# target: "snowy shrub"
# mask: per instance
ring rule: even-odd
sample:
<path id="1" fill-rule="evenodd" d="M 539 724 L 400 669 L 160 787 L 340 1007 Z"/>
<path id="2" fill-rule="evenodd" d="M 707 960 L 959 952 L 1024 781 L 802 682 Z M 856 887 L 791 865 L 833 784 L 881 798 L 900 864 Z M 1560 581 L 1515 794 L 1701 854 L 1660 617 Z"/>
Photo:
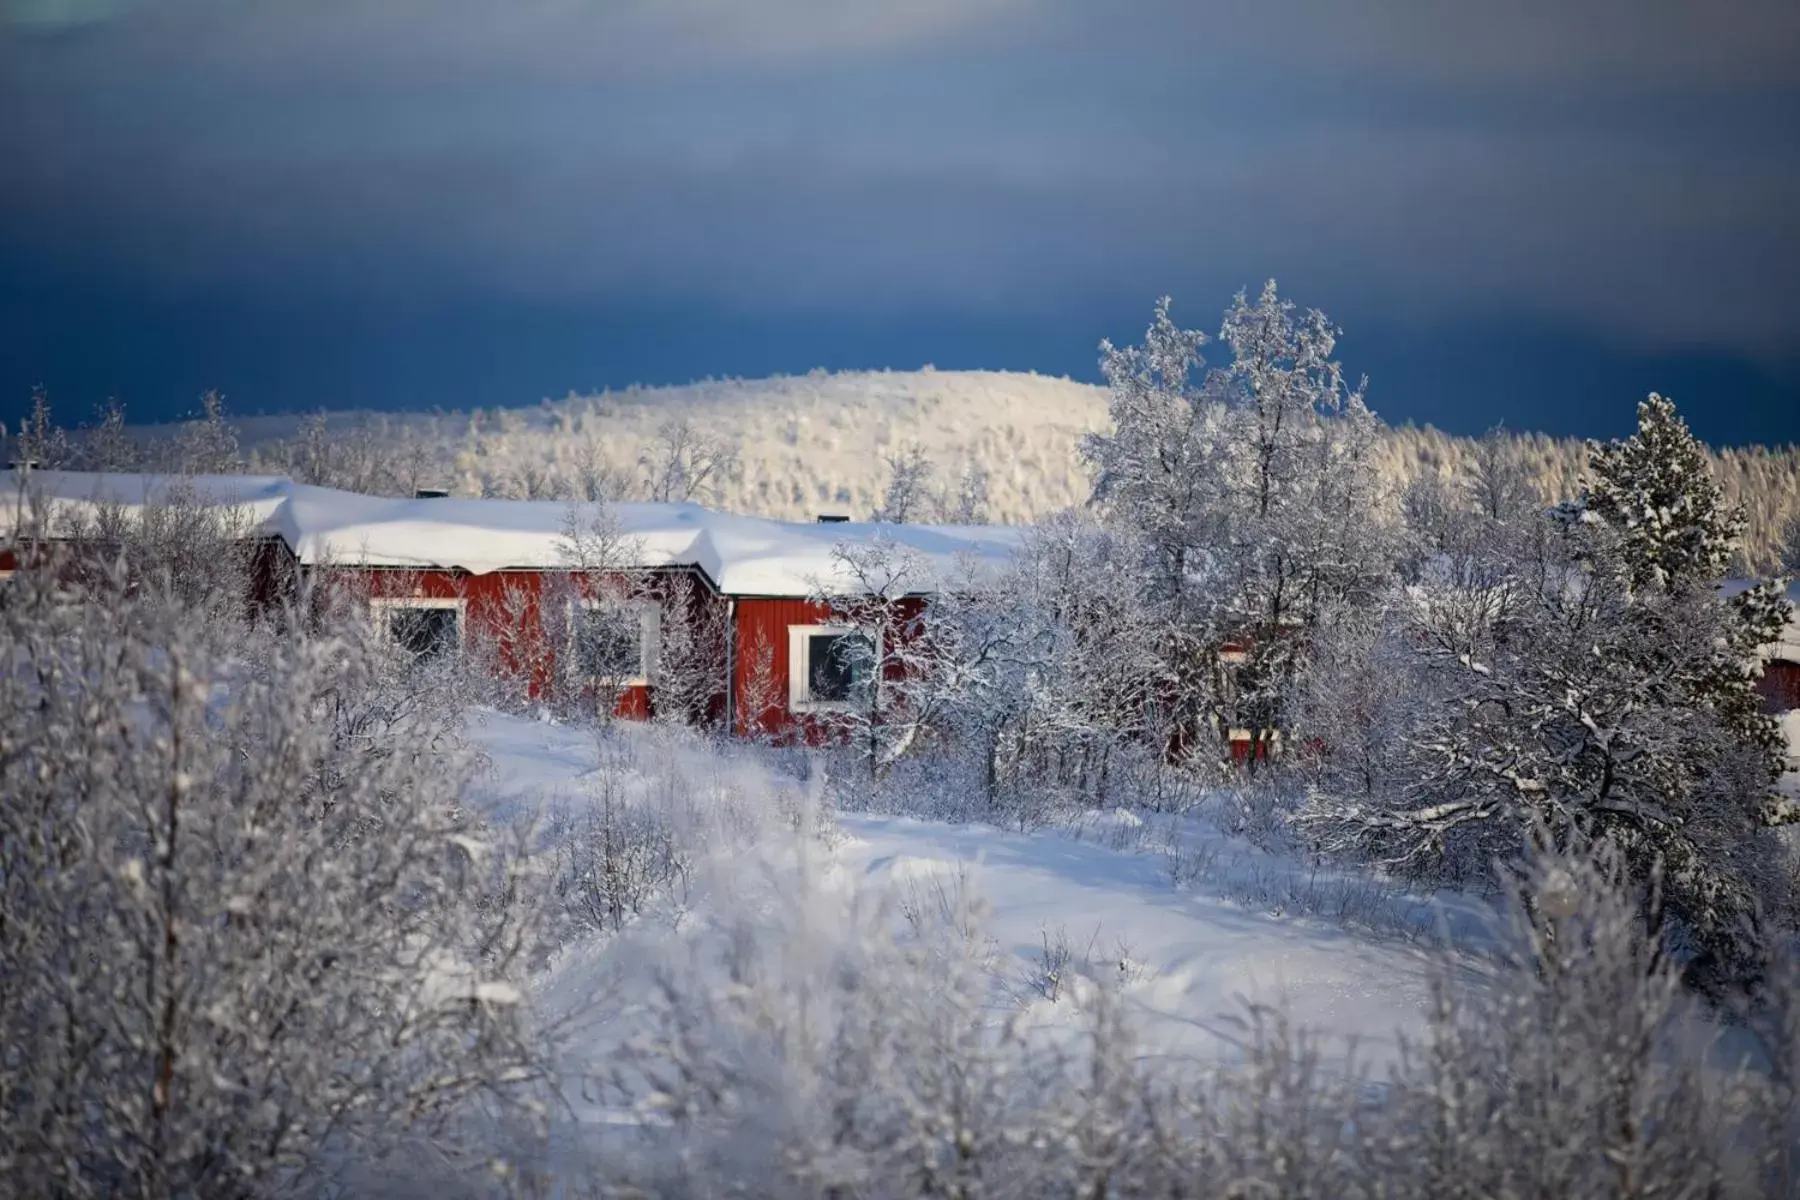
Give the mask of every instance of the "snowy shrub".
<path id="1" fill-rule="evenodd" d="M 547 876 L 548 895 L 558 907 L 557 937 L 565 944 L 613 937 L 649 914 L 681 922 L 705 889 L 705 863 L 752 850 L 766 841 L 798 837 L 830 844 L 829 816 L 820 806 L 824 777 L 794 778 L 769 769 L 760 752 L 729 747 L 684 726 L 608 726 L 593 731 L 594 766 L 583 775 L 578 795 L 550 809 L 532 833 L 536 859 Z"/>
<path id="2" fill-rule="evenodd" d="M 1757 1195 L 1760 1140 L 1753 1132 L 1745 1075 L 1709 1064 L 1710 1041 L 1654 926 L 1658 879 L 1635 880 L 1626 855 L 1604 844 L 1573 854 L 1535 848 L 1512 878 L 1501 966 L 1485 987 L 1458 983 L 1448 962 L 1435 986 L 1430 1025 L 1422 1038 L 1408 1042 L 1388 1090 L 1385 1137 L 1371 1166 L 1409 1195 Z"/>
<path id="3" fill-rule="evenodd" d="M 483 1163 L 497 1151 L 485 1137 L 524 1118 L 543 1061 L 521 998 L 523 959 L 535 942 L 533 884 L 515 855 L 456 808 L 466 761 L 429 706 L 392 701 L 387 662 L 363 623 L 305 633 L 295 624 L 224 632 L 116 559 L 104 572 L 79 551 L 70 560 L 51 553 L 11 579 L 0 613 L 0 755 L 7 782 L 0 826 L 0 1189 L 11 1195 L 250 1195 L 313 1191 L 332 1178 L 393 1162 Z M 73 562 L 86 571 L 78 596 L 65 586 Z"/>
<path id="4" fill-rule="evenodd" d="M 650 806 L 626 802 L 610 779 L 600 784 L 579 811 L 559 815 L 545 832 L 555 892 L 579 932 L 616 932 L 653 902 L 670 898 L 684 902 L 693 865 L 691 850 L 683 844 L 670 816 Z"/>
<path id="5" fill-rule="evenodd" d="M 1075 961 L 1075 952 L 1070 943 L 1066 929 L 1059 926 L 1053 938 L 1048 928 L 1041 932 L 1042 941 L 1040 953 L 1028 964 L 1025 985 L 1031 991 L 1053 1003 L 1060 999 Z"/>
<path id="6" fill-rule="evenodd" d="M 701 1196 L 1135 1195 L 1399 1197 L 1490 1196 L 1760 1196 L 1790 1186 L 1792 1089 L 1784 1070 L 1742 1069 L 1699 1018 L 1645 913 L 1654 910 L 1618 851 L 1600 845 L 1569 854 L 1539 847 L 1513 876 L 1496 956 L 1485 965 L 1444 957 L 1424 1031 L 1405 1040 L 1393 1068 L 1378 1072 L 1270 1007 L 1249 1006 L 1235 1022 L 1234 1052 L 1211 1064 L 1170 1057 L 1143 1043 L 1129 1000 L 1131 954 L 1080 954 L 1062 933 L 1048 931 L 1024 1011 L 1000 1009 L 979 904 L 955 882 L 902 897 L 825 881 L 807 867 L 772 869 L 765 888 L 701 919 L 677 945 L 645 946 L 614 985 L 633 1032 L 583 1069 L 612 1111 L 636 1117 L 591 1145 L 576 1190 Z M 1788 1012 L 1766 1010 L 1772 1044 L 1781 1044 Z M 1038 1022 L 1052 999 L 1058 1020 Z"/>

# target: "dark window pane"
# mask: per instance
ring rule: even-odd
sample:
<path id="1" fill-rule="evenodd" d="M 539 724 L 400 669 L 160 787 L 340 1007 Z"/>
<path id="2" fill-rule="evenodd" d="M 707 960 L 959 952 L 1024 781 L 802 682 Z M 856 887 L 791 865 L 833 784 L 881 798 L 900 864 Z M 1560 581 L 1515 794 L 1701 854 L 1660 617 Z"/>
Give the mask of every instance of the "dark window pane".
<path id="1" fill-rule="evenodd" d="M 581 674 L 588 677 L 619 679 L 637 678 L 643 675 L 641 625 L 639 615 L 634 611 L 613 609 L 581 609 L 578 615 L 576 629 L 576 663 Z"/>
<path id="2" fill-rule="evenodd" d="M 458 643 L 458 611 L 453 608 L 428 608 L 394 607 L 388 611 L 388 627 L 393 640 L 405 651 L 420 660 L 434 660 L 454 652 Z"/>
<path id="3" fill-rule="evenodd" d="M 871 655 L 868 641 L 860 634 L 809 634 L 808 643 L 808 696 L 813 701 L 836 702 L 849 700 L 856 683 L 866 675 Z"/>

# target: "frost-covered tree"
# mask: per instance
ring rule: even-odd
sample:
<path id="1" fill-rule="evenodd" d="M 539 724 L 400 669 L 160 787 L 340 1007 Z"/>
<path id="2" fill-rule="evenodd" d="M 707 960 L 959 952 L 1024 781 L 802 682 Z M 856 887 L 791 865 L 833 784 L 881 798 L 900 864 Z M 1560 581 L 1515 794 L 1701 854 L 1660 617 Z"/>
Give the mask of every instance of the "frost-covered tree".
<path id="1" fill-rule="evenodd" d="M 1215 539 L 1222 489 L 1222 405 L 1204 390 L 1202 346 L 1209 340 L 1204 332 L 1180 329 L 1171 317 L 1171 298 L 1161 297 L 1141 346 L 1118 348 L 1109 341 L 1101 343 L 1102 369 L 1108 384 L 1112 432 L 1089 434 L 1081 447 L 1093 475 L 1093 498 L 1121 524 L 1140 533 L 1154 549 L 1157 564 L 1156 591 L 1163 597 L 1178 597 L 1185 591 L 1194 558 Z"/>
<path id="2" fill-rule="evenodd" d="M 1629 439 L 1592 449 L 1592 476 L 1579 499 L 1559 512 L 1563 520 L 1599 520 L 1615 533 L 1631 586 L 1681 597 L 1716 619 L 1704 623 L 1701 633 L 1718 639 L 1723 652 L 1713 654 L 1713 674 L 1698 683 L 1695 701 L 1718 715 L 1740 744 L 1758 749 L 1766 760 L 1770 788 L 1781 772 L 1782 742 L 1772 722 L 1764 715 L 1750 666 L 1763 646 L 1778 640 L 1787 605 L 1771 586 L 1753 588 L 1721 606 L 1712 593 L 1736 555 L 1745 522 L 1742 510 L 1725 503 L 1706 454 L 1668 399 L 1654 393 L 1638 406 L 1638 428 Z"/>
<path id="3" fill-rule="evenodd" d="M 1313 310 L 1299 317 L 1270 282 L 1254 305 L 1241 293 L 1226 318 L 1221 337 L 1234 351 L 1226 374 L 1233 429 L 1232 519 L 1220 561 L 1227 622 L 1249 645 L 1249 659 L 1240 673 L 1238 721 L 1259 732 L 1282 727 L 1284 695 L 1305 664 L 1307 640 L 1327 613 L 1367 605 L 1390 576 L 1397 551 L 1387 524 L 1373 450 L 1380 425 L 1332 357 L 1338 333 L 1323 314 Z"/>
<path id="4" fill-rule="evenodd" d="M 1083 443 L 1095 480 L 1095 497 L 1113 521 L 1136 532 L 1152 548 L 1154 567 L 1145 598 L 1165 624 L 1164 657 L 1173 681 L 1168 702 L 1178 708 L 1176 743 L 1194 748 L 1235 728 L 1252 732 L 1252 761 L 1291 723 L 1286 708 L 1307 660 L 1309 642 L 1329 616 L 1371 604 L 1398 563 L 1399 550 L 1376 460 L 1382 428 L 1333 358 L 1337 330 L 1317 311 L 1298 316 L 1270 282 L 1254 302 L 1241 293 L 1226 314 L 1219 338 L 1233 353 L 1229 364 L 1201 375 L 1204 334 L 1177 328 L 1162 301 L 1141 348 L 1103 348 L 1115 429 Z"/>
<path id="5" fill-rule="evenodd" d="M 1697 946 L 1696 976 L 1710 983 L 1742 978 L 1755 948 L 1749 939 L 1760 908 L 1782 903 L 1779 849 L 1768 827 L 1792 817 L 1774 790 L 1779 767 L 1771 722 L 1754 711 L 1753 649 L 1778 626 L 1771 598 L 1759 592 L 1728 604 L 1709 588 L 1637 589 L 1629 543 L 1604 523 L 1543 520 L 1504 555 L 1458 563 L 1407 594 L 1406 643 L 1412 647 L 1411 666 L 1395 680 L 1416 702 L 1398 739 L 1405 753 L 1394 790 L 1382 797 L 1342 790 L 1321 796 L 1312 821 L 1328 840 L 1461 878 L 1520 851 L 1531 828 L 1544 827 L 1559 846 L 1601 837 L 1616 845 L 1641 880 L 1660 870 L 1667 909 Z"/>
<path id="6" fill-rule="evenodd" d="M 987 467 L 977 462 L 969 462 L 959 476 L 955 495 L 947 498 L 942 506 L 948 523 L 960 525 L 984 524 L 988 520 L 991 473 Z"/>
<path id="7" fill-rule="evenodd" d="M 931 716 L 901 684 L 927 670 L 921 595 L 931 583 L 922 559 L 908 546 L 883 536 L 864 542 L 844 542 L 832 548 L 832 577 L 815 581 L 811 602 L 828 612 L 830 622 L 849 631 L 834 647 L 850 679 L 844 707 L 819 714 L 821 721 L 842 735 L 872 779 L 880 779 L 928 728 Z"/>
<path id="8" fill-rule="evenodd" d="M 690 572 L 678 572 L 661 579 L 653 593 L 646 589 L 646 599 L 655 602 L 657 633 L 654 661 L 649 664 L 647 674 L 652 692 L 652 709 L 655 719 L 695 726 L 708 725 L 722 715 L 722 698 L 727 694 L 730 632 L 725 606 L 716 602 Z"/>
<path id="9" fill-rule="evenodd" d="M 177 439 L 175 450 L 178 470 L 184 474 L 224 474 L 241 470 L 242 460 L 237 433 L 227 418 L 223 395 L 215 390 L 208 390 L 201 398 L 201 413 L 183 425 Z"/>
<path id="10" fill-rule="evenodd" d="M 1115 525 L 1139 539 L 1149 552 L 1142 604 L 1155 615 L 1165 639 L 1158 657 L 1170 680 L 1165 701 L 1172 744 L 1191 749 L 1218 738 L 1223 719 L 1215 702 L 1220 694 L 1217 648 L 1227 635 L 1221 627 L 1214 587 L 1200 580 L 1216 566 L 1230 520 L 1228 478 L 1234 449 L 1227 431 L 1228 416 L 1214 380 L 1205 374 L 1201 349 L 1209 339 L 1203 331 L 1180 329 L 1171 316 L 1171 300 L 1160 298 L 1142 345 L 1122 348 L 1102 342 L 1102 370 L 1108 382 L 1112 432 L 1087 435 L 1081 447 L 1093 478 L 1093 500 Z"/>
<path id="11" fill-rule="evenodd" d="M 929 517 L 927 510 L 930 503 L 930 480 L 935 467 L 921 446 L 914 444 L 902 448 L 884 458 L 889 474 L 881 502 L 873 515 L 874 521 L 891 524 L 916 523 Z"/>
<path id="12" fill-rule="evenodd" d="M 1408 686 L 1413 657 L 1404 624 L 1388 606 L 1334 615 L 1324 623 L 1311 648 L 1310 664 L 1295 688 L 1291 727 L 1300 744 L 1296 761 L 1318 787 L 1357 803 L 1372 803 L 1406 784 L 1407 757 L 1403 740 L 1420 699 Z"/>
<path id="13" fill-rule="evenodd" d="M 97 414 L 98 420 L 81 435 L 79 449 L 79 461 L 84 469 L 103 472 L 128 472 L 138 470 L 146 459 L 145 448 L 132 436 L 126 424 L 126 414 L 122 405 L 115 399 L 109 401 Z"/>
<path id="14" fill-rule="evenodd" d="M 607 456 L 599 438 L 590 436 L 577 443 L 573 458 L 573 489 L 577 500 L 594 503 L 623 499 L 629 491 L 631 483 L 628 473 L 616 466 Z"/>
<path id="15" fill-rule="evenodd" d="M 322 412 L 306 416 L 293 436 L 271 446 L 259 448 L 259 457 L 268 469 L 276 470 L 301 483 L 337 488 L 362 494 L 410 496 L 430 479 L 429 457 L 422 443 L 399 434 L 360 425 L 333 431 Z"/>
<path id="16" fill-rule="evenodd" d="M 1526 519 L 1542 506 L 1541 496 L 1529 470 L 1517 454 L 1516 448 L 1501 426 L 1493 426 L 1475 443 L 1472 467 L 1465 487 L 1478 515 L 1489 522 L 1508 522 Z"/>
<path id="17" fill-rule="evenodd" d="M 930 600 L 921 622 L 925 634 L 914 673 L 900 683 L 912 710 L 929 716 L 944 753 L 962 756 L 987 814 L 1005 812 L 1026 821 L 1033 806 L 1046 794 L 1073 792 L 1093 802 L 1102 802 L 1128 748 L 1156 742 L 1165 729 L 1159 708 L 1167 692 L 1158 640 L 1162 627 L 1141 602 L 1146 573 L 1144 547 L 1126 534 L 1064 514 L 1033 529 L 1010 565 L 998 572 L 970 567 L 961 577 L 945 582 Z"/>
<path id="18" fill-rule="evenodd" d="M 1424 557 L 1451 552 L 1464 542 L 1470 523 L 1470 515 L 1455 487 L 1438 471 L 1427 471 L 1414 478 L 1402 492 L 1400 506 L 1405 527 L 1415 543 L 1415 556 Z"/>
<path id="19" fill-rule="evenodd" d="M 640 456 L 639 465 L 647 499 L 658 502 L 685 502 L 716 504 L 728 479 L 738 467 L 738 452 L 732 444 L 697 427 L 685 417 L 672 417 L 657 428 L 655 440 Z"/>
<path id="20" fill-rule="evenodd" d="M 642 660 L 644 612 L 655 604 L 638 567 L 642 560 L 640 541 L 627 534 L 616 513 L 606 504 L 577 504 L 570 504 L 557 550 L 568 571 L 556 580 L 545 579 L 540 605 L 543 634 L 550 642 L 549 654 L 558 665 L 557 695 L 561 703 L 605 725 L 612 720 L 632 681 L 652 667 Z"/>
<path id="21" fill-rule="evenodd" d="M 1781 570 L 1791 576 L 1800 576 L 1800 507 L 1797 507 L 1784 524 L 1777 549 L 1778 563 Z"/>
<path id="22" fill-rule="evenodd" d="M 1638 427 L 1629 439 L 1590 447 L 1590 475 L 1582 494 L 1570 510 L 1575 517 L 1602 520 L 1619 532 L 1634 586 L 1673 589 L 1693 585 L 1711 585 L 1724 577 L 1745 523 L 1742 511 L 1726 506 L 1703 445 L 1694 438 L 1670 400 L 1654 392 L 1638 406 Z"/>
<path id="23" fill-rule="evenodd" d="M 67 469 L 73 461 L 74 451 L 67 431 L 57 424 L 52 413 L 46 389 L 40 386 L 32 389 L 30 411 L 8 442 L 8 461 L 49 470 Z"/>

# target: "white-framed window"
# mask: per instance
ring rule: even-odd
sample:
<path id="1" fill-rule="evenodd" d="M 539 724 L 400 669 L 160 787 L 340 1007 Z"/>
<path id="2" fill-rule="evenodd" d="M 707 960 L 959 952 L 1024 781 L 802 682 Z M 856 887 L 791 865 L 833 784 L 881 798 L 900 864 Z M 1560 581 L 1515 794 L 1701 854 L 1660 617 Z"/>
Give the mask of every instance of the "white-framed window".
<path id="1" fill-rule="evenodd" d="M 878 657 L 878 648 L 866 631 L 844 625 L 803 625 L 789 627 L 789 708 L 796 712 L 823 712 L 847 710 L 854 705 L 858 688 L 868 680 Z"/>
<path id="2" fill-rule="evenodd" d="M 370 599 L 371 612 L 385 636 L 394 644 L 419 662 L 443 661 L 460 653 L 463 643 L 465 602 L 462 598 L 379 597 Z"/>
<path id="3" fill-rule="evenodd" d="M 571 615 L 572 659 L 577 676 L 607 685 L 632 687 L 647 686 L 655 665 L 660 642 L 660 610 L 655 604 L 610 602 L 585 599 L 575 606 Z"/>

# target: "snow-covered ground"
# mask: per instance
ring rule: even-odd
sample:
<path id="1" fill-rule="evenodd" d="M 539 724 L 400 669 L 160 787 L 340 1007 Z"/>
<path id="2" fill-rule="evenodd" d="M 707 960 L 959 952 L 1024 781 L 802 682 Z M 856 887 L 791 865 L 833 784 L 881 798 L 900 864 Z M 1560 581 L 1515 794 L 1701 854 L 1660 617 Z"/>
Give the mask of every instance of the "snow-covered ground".
<path id="1" fill-rule="evenodd" d="M 644 921 L 633 937 L 571 949 L 546 986 L 551 1008 L 571 1009 L 619 988 L 618 972 L 668 951 L 708 910 L 780 912 L 810 928 L 809 937 L 860 936 L 868 930 L 837 923 L 852 911 L 964 905 L 976 913 L 998 1014 L 1022 1010 L 1033 1024 L 1049 1028 L 1074 1021 L 1091 979 L 1116 984 L 1151 1052 L 1207 1060 L 1230 1055 L 1249 1005 L 1275 1006 L 1335 1047 L 1355 1042 L 1360 1060 L 1377 1070 L 1392 1057 L 1398 1033 L 1420 1029 L 1432 965 L 1425 941 L 1364 932 L 1329 917 L 1278 914 L 1280 902 L 1244 903 L 1247 891 L 1279 892 L 1280 877 L 1315 883 L 1309 868 L 1261 853 L 1200 823 L 1104 814 L 1081 829 L 1027 833 L 890 816 L 836 812 L 815 821 L 823 779 L 793 752 L 712 745 L 681 732 L 626 727 L 603 739 L 576 728 L 489 713 L 473 730 L 489 764 L 476 795 L 487 811 L 504 818 L 581 810 L 603 783 L 617 794 L 679 807 L 690 836 L 712 848 L 681 904 Z M 1488 914 L 1477 901 L 1445 896 L 1406 904 L 1397 927 L 1441 920 L 1461 937 L 1480 931 Z M 1171 871 L 1171 852 L 1185 846 L 1212 866 L 1178 882 Z M 1055 999 L 1047 995 L 1046 959 L 1069 955 Z M 1782 718 L 1789 743 L 1800 756 L 1800 712 Z M 1394 896 L 1378 894 L 1363 904 L 1396 904 Z"/>
<path id="2" fill-rule="evenodd" d="M 1040 970 L 1046 945 L 1066 944 L 1086 972 L 1117 978 L 1147 1040 L 1163 1053 L 1210 1057 L 1232 1043 L 1248 1004 L 1280 1006 L 1297 1024 L 1333 1039 L 1355 1039 L 1368 1059 L 1386 1060 L 1398 1030 L 1415 1028 L 1426 994 L 1427 963 L 1422 952 L 1402 944 L 1364 939 L 1316 921 L 1268 916 L 1200 890 L 1176 889 L 1158 856 L 1073 839 L 1057 831 L 1023 834 L 905 819 L 845 815 L 838 820 L 849 839 L 837 849 L 838 861 L 870 882 L 908 887 L 920 879 L 966 881 L 986 907 L 985 928 L 1005 957 L 1001 973 L 1028 980 Z M 1027 985 L 1021 997 L 1045 1020 L 1057 1020 L 1056 1007 Z"/>
<path id="3" fill-rule="evenodd" d="M 1042 1136 L 1054 1144 L 1163 1087 L 1213 1089 L 1225 1112 L 1291 1111 L 1348 1114 L 1421 1079 L 1389 1070 L 1402 1035 L 1446 1036 L 1432 1012 L 1433 972 L 1452 968 L 1478 991 L 1522 983 L 1489 963 L 1431 955 L 1411 941 L 1241 900 L 1245 877 L 1302 866 L 1261 850 L 1183 878 L 1182 856 L 1247 851 L 1212 819 L 1112 811 L 1070 828 L 1032 832 L 831 810 L 822 759 L 807 751 L 707 742 L 688 731 L 630 724 L 605 733 L 488 713 L 472 729 L 487 766 L 469 797 L 494 820 L 538 822 L 540 860 L 559 884 L 569 882 L 570 815 L 606 813 L 605 828 L 634 838 L 630 808 L 661 815 L 688 860 L 655 899 L 564 939 L 533 982 L 533 1012 L 556 1051 L 558 1117 L 532 1154 L 549 1177 L 652 1194 L 721 1194 L 732 1179 L 784 1179 L 771 1195 L 821 1174 L 884 1180 L 897 1154 L 955 1163 L 965 1128 L 985 1130 L 989 1150 Z M 1506 1016 L 1472 1031 L 1505 1062 L 1517 1052 L 1527 1071 L 1604 1058 L 1618 995 L 1608 990 L 1564 1028 Z M 1754 1058 L 1752 1049 L 1683 1005 L 1664 1032 L 1723 1072 Z M 1225 1147 L 1262 1136 L 1254 1114 L 1217 1130 Z M 1554 1136 L 1581 1136 L 1574 1111 L 1551 1118 Z M 1159 1119 L 1188 1120 L 1199 1110 L 1171 1108 Z M 586 878 L 615 877 L 590 858 Z M 1278 1133 L 1273 1158 L 1291 1152 Z"/>
<path id="4" fill-rule="evenodd" d="M 483 804 L 503 816 L 580 805 L 604 773 L 623 791 L 654 789 L 703 799 L 684 820 L 716 820 L 752 835 L 716 844 L 720 852 L 694 872 L 699 882 L 682 912 L 645 920 L 634 935 L 568 951 L 545 989 L 550 1009 L 569 1008 L 630 987 L 617 976 L 622 964 L 661 956 L 686 932 L 702 925 L 705 906 L 782 913 L 808 927 L 808 940 L 859 934 L 843 922 L 851 912 L 968 905 L 977 914 L 998 1017 L 1010 1009 L 1047 1030 L 1074 1020 L 1093 980 L 1115 981 L 1149 1053 L 1212 1060 L 1231 1054 L 1249 1004 L 1275 1006 L 1334 1045 L 1356 1040 L 1362 1060 L 1376 1066 L 1391 1056 L 1397 1031 L 1419 1027 L 1429 968 L 1425 952 L 1400 940 L 1356 935 L 1325 921 L 1271 915 L 1171 879 L 1166 860 L 1130 838 L 1080 837 L 1056 830 L 1028 834 L 894 817 L 837 814 L 822 832 L 792 818 L 817 796 L 817 783 L 796 779 L 795 761 L 750 748 L 718 750 L 687 736 L 633 728 L 615 735 L 627 746 L 626 784 L 618 784 L 620 759 L 597 773 L 600 742 L 577 729 L 489 714 L 475 732 L 492 765 L 481 791 Z M 1071 959 L 1055 985 L 1045 978 L 1047 964 L 1066 949 Z M 611 1041 L 620 1031 L 595 1028 L 594 1036 Z"/>

